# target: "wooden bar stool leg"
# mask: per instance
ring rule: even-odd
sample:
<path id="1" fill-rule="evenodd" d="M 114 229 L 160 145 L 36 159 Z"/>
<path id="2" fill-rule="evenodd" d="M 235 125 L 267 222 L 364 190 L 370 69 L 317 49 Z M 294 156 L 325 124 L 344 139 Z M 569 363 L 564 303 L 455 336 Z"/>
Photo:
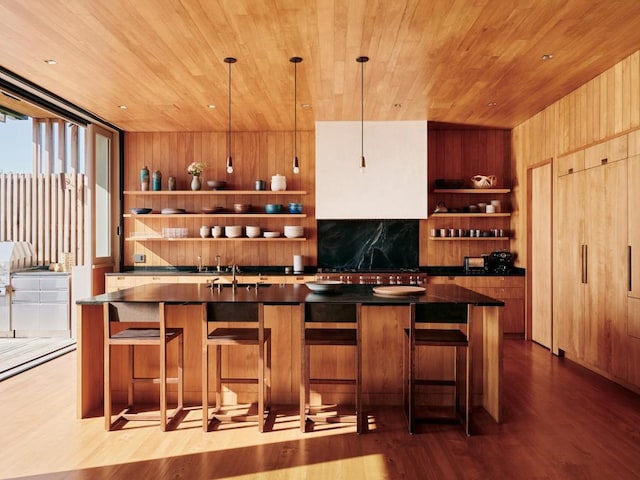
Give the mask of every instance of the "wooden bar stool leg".
<path id="1" fill-rule="evenodd" d="M 202 351 L 202 427 L 205 432 L 208 430 L 209 407 L 208 390 L 209 392 L 208 369 L 208 361 L 209 357 L 208 352 L 208 347 L 205 340 Z"/>
<path id="2" fill-rule="evenodd" d="M 267 392 L 266 394 L 267 410 L 271 412 L 271 338 L 266 344 L 266 353 L 267 379 L 266 386 Z"/>
<path id="3" fill-rule="evenodd" d="M 264 424 L 265 402 L 265 391 L 264 384 L 265 372 L 264 343 L 258 347 L 258 372 L 257 376 L 258 380 L 258 429 L 261 434 L 264 430 Z"/>
<path id="4" fill-rule="evenodd" d="M 128 358 L 127 356 L 128 364 L 128 374 L 127 407 L 130 408 L 134 405 L 135 373 L 134 367 L 135 357 L 135 346 L 131 345 L 127 347 L 128 353 Z"/>
<path id="5" fill-rule="evenodd" d="M 104 410 L 105 428 L 107 431 L 111 430 L 112 407 L 111 402 L 112 402 L 111 393 L 111 376 L 110 359 L 111 345 L 105 345 L 104 352 Z"/>
<path id="6" fill-rule="evenodd" d="M 179 339 L 178 348 L 179 352 L 177 376 L 178 380 L 178 402 L 177 411 L 183 410 L 184 406 L 184 344 L 183 335 L 180 335 Z"/>
<path id="7" fill-rule="evenodd" d="M 222 376 L 222 349 L 220 345 L 215 345 L 215 361 L 216 365 L 215 386 L 216 403 L 215 407 L 217 413 L 222 407 L 223 398 L 222 391 L 222 384 L 221 380 Z"/>
<path id="8" fill-rule="evenodd" d="M 167 415 L 166 406 L 167 396 L 166 392 L 167 382 L 167 376 L 166 372 L 167 368 L 167 346 L 166 342 L 162 342 L 160 349 L 160 414 L 161 430 L 166 432 L 167 422 Z M 165 334 L 165 332 L 161 330 L 161 336 Z"/>
<path id="9" fill-rule="evenodd" d="M 356 309 L 356 333 L 357 343 L 355 347 L 356 351 L 355 356 L 356 371 L 355 374 L 356 418 L 356 430 L 358 434 L 362 433 L 366 430 L 365 417 L 363 413 L 362 396 L 362 362 L 361 347 L 361 332 L 360 328 L 361 308 L 361 304 L 357 304 Z"/>

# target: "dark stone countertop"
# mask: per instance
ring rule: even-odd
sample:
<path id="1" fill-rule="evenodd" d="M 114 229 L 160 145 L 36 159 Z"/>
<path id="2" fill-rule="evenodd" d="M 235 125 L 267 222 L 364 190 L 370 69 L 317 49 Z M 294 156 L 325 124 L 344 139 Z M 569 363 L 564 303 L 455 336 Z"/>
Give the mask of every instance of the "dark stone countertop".
<path id="1" fill-rule="evenodd" d="M 504 306 L 504 302 L 455 285 L 426 285 L 424 294 L 393 296 L 379 296 L 373 292 L 374 285 L 343 285 L 335 292 L 324 294 L 313 293 L 304 285 L 278 285 L 239 287 L 235 289 L 229 287 L 213 288 L 200 284 L 150 284 L 99 295 L 78 301 L 80 305 L 102 304 L 106 302 L 163 302 L 177 304 L 212 303 L 261 303 L 267 305 L 292 305 L 306 303 L 328 303 L 382 305 L 400 305 L 432 303 L 459 304 L 482 306 Z"/>

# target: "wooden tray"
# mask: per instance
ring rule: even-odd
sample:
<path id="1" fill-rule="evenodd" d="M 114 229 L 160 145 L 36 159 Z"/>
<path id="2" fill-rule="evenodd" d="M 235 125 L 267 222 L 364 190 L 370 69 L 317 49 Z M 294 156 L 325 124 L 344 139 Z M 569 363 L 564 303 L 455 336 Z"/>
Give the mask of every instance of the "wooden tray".
<path id="1" fill-rule="evenodd" d="M 427 290 L 423 287 L 417 286 L 402 286 L 381 286 L 373 288 L 374 293 L 381 295 L 394 296 L 410 295 L 423 294 Z"/>

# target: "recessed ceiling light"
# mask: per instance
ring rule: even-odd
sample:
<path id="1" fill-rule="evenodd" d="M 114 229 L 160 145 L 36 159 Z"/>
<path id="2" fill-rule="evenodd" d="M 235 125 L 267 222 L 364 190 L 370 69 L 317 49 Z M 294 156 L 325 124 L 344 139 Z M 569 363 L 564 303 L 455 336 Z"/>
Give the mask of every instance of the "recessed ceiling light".
<path id="1" fill-rule="evenodd" d="M 487 106 L 492 107 L 496 106 L 497 104 L 497 102 L 489 102 L 487 105 Z"/>
<path id="2" fill-rule="evenodd" d="M 551 60 L 553 58 L 553 54 L 549 53 L 550 54 L 543 54 L 541 57 L 542 60 L 544 61 Z"/>
<path id="3" fill-rule="evenodd" d="M 53 59 L 45 59 L 44 62 L 49 65 L 56 65 L 57 63 L 57 61 Z"/>
<path id="4" fill-rule="evenodd" d="M 216 107 L 216 105 L 212 104 L 208 104 L 207 107 L 209 109 L 215 109 Z"/>
<path id="5" fill-rule="evenodd" d="M 125 105 L 119 105 L 118 108 L 120 108 L 122 110 L 126 110 L 127 108 L 127 106 Z"/>

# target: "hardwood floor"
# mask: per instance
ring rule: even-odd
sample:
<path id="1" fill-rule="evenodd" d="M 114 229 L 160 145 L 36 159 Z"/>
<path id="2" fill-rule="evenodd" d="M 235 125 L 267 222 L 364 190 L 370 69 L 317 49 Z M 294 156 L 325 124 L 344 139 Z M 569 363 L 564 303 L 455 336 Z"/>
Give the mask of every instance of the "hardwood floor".
<path id="1" fill-rule="evenodd" d="M 353 425 L 333 425 L 305 435 L 299 432 L 295 406 L 278 409 L 278 417 L 269 432 L 259 434 L 254 424 L 223 425 L 219 430 L 207 433 L 201 431 L 199 409 L 191 411 L 176 431 L 161 433 L 158 427 L 135 424 L 120 431 L 105 432 L 102 418 L 77 420 L 75 409 L 75 353 L 71 353 L 0 383 L 0 409 L 4 413 L 1 428 L 0 478 L 75 479 L 166 478 L 179 479 L 229 478 L 330 479 L 462 479 L 640 479 L 640 396 L 633 393 L 566 360 L 552 356 L 540 346 L 520 340 L 506 340 L 505 345 L 504 380 L 504 423 L 497 426 L 483 410 L 475 413 L 475 435 L 467 439 L 459 425 L 422 425 L 418 434 L 409 436 L 401 409 L 370 409 L 370 432 L 358 436 Z"/>

